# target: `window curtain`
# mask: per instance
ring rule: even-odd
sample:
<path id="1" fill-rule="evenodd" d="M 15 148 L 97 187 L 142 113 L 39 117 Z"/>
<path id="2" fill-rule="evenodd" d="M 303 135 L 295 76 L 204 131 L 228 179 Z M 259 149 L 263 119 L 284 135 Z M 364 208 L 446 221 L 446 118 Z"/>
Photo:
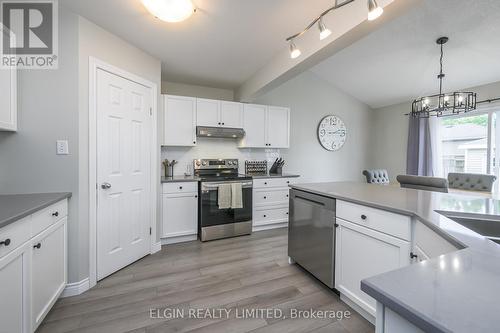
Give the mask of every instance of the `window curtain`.
<path id="1" fill-rule="evenodd" d="M 407 152 L 407 169 L 406 171 L 408 175 L 427 176 L 434 176 L 434 166 L 433 153 L 436 154 L 432 146 L 431 133 L 431 123 L 430 118 L 416 118 L 409 116 L 409 128 Z"/>

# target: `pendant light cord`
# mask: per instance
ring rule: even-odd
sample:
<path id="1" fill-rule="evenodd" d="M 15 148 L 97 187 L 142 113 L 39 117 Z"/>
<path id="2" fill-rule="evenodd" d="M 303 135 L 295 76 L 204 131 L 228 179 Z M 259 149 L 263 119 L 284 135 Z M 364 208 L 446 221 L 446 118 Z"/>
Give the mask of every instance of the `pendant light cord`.
<path id="1" fill-rule="evenodd" d="M 443 59 L 444 55 L 443 50 L 443 44 L 441 44 L 441 48 L 440 63 L 440 73 L 438 77 L 439 77 L 440 81 L 440 95 L 442 95 L 443 81 L 444 74 L 443 73 Z"/>

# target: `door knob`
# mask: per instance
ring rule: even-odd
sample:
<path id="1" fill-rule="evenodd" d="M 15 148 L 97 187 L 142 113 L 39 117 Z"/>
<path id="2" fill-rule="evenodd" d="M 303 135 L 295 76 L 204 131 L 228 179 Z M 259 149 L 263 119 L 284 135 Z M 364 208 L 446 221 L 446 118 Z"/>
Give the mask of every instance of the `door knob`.
<path id="1" fill-rule="evenodd" d="M 103 189 L 109 189 L 113 186 L 109 183 L 106 183 L 106 182 L 102 184 L 101 187 Z"/>

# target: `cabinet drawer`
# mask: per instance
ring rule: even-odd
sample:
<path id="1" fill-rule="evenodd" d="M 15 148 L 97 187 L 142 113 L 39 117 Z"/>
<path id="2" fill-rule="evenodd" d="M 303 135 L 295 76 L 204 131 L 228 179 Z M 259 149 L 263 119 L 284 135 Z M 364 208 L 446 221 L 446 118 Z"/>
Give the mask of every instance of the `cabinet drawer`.
<path id="1" fill-rule="evenodd" d="M 270 224 L 288 222 L 288 211 L 289 213 L 288 207 L 280 207 L 282 208 L 259 209 L 253 211 L 253 217 L 254 225 L 265 225 Z"/>
<path id="2" fill-rule="evenodd" d="M 440 255 L 456 251 L 458 248 L 453 245 L 434 231 L 426 226 L 421 222 L 417 222 L 415 226 L 415 243 L 419 248 L 427 257 L 432 258 L 440 256 Z"/>
<path id="3" fill-rule="evenodd" d="M 5 242 L 9 244 L 7 245 L 4 244 L 0 245 L 0 258 L 7 254 L 11 252 L 25 242 L 30 239 L 31 235 L 31 215 L 18 221 L 12 223 L 6 226 L 0 230 L 0 242 Z"/>
<path id="4" fill-rule="evenodd" d="M 63 200 L 46 208 L 32 215 L 32 235 L 35 236 L 64 217 L 68 214 L 67 200 Z"/>
<path id="5" fill-rule="evenodd" d="M 180 182 L 176 183 L 163 183 L 163 193 L 188 193 L 197 192 L 198 190 L 198 183 L 196 182 Z"/>
<path id="6" fill-rule="evenodd" d="M 264 179 L 254 179 L 254 188 L 258 189 L 261 188 L 285 187 L 287 187 L 291 184 L 295 183 L 297 178 L 268 178 Z"/>
<path id="7" fill-rule="evenodd" d="M 276 189 L 274 190 L 258 190 L 254 191 L 254 195 L 253 199 L 255 205 L 284 205 L 288 206 L 289 202 L 289 189 Z"/>
<path id="8" fill-rule="evenodd" d="M 409 217 L 373 208 L 338 200 L 336 205 L 337 210 L 336 211 L 337 216 L 343 219 L 363 226 L 375 230 L 406 240 L 410 240 L 410 231 L 411 218 Z"/>

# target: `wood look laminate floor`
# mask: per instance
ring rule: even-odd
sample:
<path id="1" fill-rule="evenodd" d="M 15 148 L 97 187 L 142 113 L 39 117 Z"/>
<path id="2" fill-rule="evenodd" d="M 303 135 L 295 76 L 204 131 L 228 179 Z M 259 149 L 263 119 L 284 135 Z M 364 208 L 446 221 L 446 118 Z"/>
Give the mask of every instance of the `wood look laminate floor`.
<path id="1" fill-rule="evenodd" d="M 257 232 L 252 235 L 203 243 L 197 241 L 174 245 L 164 246 L 160 252 L 142 259 L 101 281 L 95 287 L 81 295 L 62 299 L 57 302 L 37 331 L 41 333 L 74 332 L 97 332 L 101 333 L 124 332 L 288 332 L 348 332 L 355 333 L 374 332 L 374 327 L 340 300 L 338 296 L 297 266 L 287 264 L 287 229 L 276 229 L 269 231 Z M 311 318 L 291 319 L 292 309 L 307 310 L 312 309 L 321 310 L 350 311 L 351 317 L 340 320 Z M 257 315 L 259 309 L 278 309 L 275 315 Z M 191 318 L 189 309 L 199 309 L 205 318 Z M 178 318 L 168 318 L 169 309 L 177 309 Z M 217 317 L 219 309 L 226 309 L 228 314 Z M 249 319 L 240 318 L 246 309 Z M 214 309 L 211 316 L 205 309 Z M 281 318 L 278 311 L 289 318 Z M 158 313 L 166 316 L 159 318 Z"/>

